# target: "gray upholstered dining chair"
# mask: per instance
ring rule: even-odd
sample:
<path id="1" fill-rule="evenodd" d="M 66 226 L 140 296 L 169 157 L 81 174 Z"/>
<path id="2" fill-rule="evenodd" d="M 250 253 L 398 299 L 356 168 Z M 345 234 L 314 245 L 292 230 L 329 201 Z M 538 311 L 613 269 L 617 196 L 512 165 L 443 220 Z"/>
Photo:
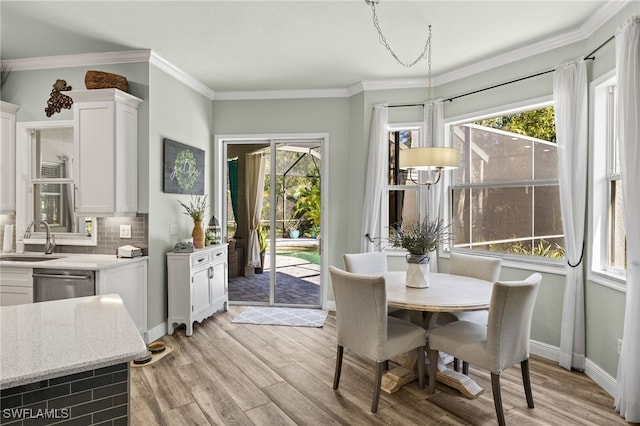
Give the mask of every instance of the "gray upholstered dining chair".
<path id="1" fill-rule="evenodd" d="M 336 304 L 337 344 L 337 357 L 334 378 L 333 389 L 338 389 L 341 372 L 344 348 L 376 362 L 376 371 L 371 412 L 377 412 L 381 382 L 385 364 L 392 357 L 414 350 L 418 351 L 418 374 L 420 387 L 424 388 L 424 356 L 426 342 L 425 329 L 419 326 L 387 315 L 387 306 L 385 280 L 384 276 L 365 275 L 350 273 L 331 266 L 329 270 Z"/>
<path id="2" fill-rule="evenodd" d="M 363 253 L 358 253 L 344 254 L 343 259 L 345 266 L 345 270 L 348 272 L 360 274 L 371 274 L 387 272 L 387 256 L 385 253 L 377 252 L 365 252 Z M 389 315 L 402 319 L 409 320 L 409 312 L 403 309 L 390 307 L 388 310 Z"/>
<path id="3" fill-rule="evenodd" d="M 500 373 L 516 364 L 520 363 L 527 404 L 529 408 L 534 408 L 534 404 L 529 376 L 529 346 L 531 322 L 536 298 L 542 275 L 536 273 L 521 281 L 498 282 L 494 284 L 491 298 L 487 325 L 466 321 L 456 321 L 435 329 L 429 335 L 430 358 L 429 377 L 429 389 L 432 394 L 435 390 L 435 381 L 437 370 L 438 351 L 442 351 L 470 362 L 476 366 L 490 371 L 495 409 L 499 424 L 505 425 L 500 386 Z"/>
<path id="4" fill-rule="evenodd" d="M 502 263 L 502 259 L 500 258 L 472 255 L 450 252 L 449 273 L 452 274 L 471 277 L 494 283 L 499 279 Z M 449 320 L 460 320 L 476 322 L 480 324 L 487 325 L 488 311 L 483 310 L 481 311 L 459 312 L 450 313 Z M 463 360 L 463 374 L 468 374 L 468 362 Z M 454 358 L 454 370 L 458 371 L 458 359 Z"/>
<path id="5" fill-rule="evenodd" d="M 380 273 L 387 272 L 387 257 L 385 253 L 379 252 L 366 252 L 364 253 L 358 253 L 344 254 L 343 257 L 346 271 L 359 274 Z"/>

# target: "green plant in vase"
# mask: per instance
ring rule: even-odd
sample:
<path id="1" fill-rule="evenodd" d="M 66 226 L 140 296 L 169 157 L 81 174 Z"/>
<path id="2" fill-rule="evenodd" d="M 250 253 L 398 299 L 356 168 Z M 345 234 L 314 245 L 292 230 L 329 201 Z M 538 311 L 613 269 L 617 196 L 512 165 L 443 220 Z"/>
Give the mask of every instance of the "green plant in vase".
<path id="1" fill-rule="evenodd" d="M 409 252 L 406 256 L 407 264 L 407 286 L 421 288 L 428 287 L 429 253 L 435 250 L 441 242 L 450 241 L 452 236 L 449 230 L 450 226 L 444 224 L 444 220 L 429 221 L 428 219 L 421 221 L 419 217 L 416 222 L 396 228 L 389 239 L 392 246 L 398 248 L 403 248 Z"/>
<path id="2" fill-rule="evenodd" d="M 192 218 L 194 222 L 194 227 L 192 233 L 194 248 L 203 248 L 205 243 L 205 232 L 202 226 L 202 223 L 207 205 L 206 200 L 208 195 L 202 196 L 192 196 L 188 206 L 178 199 L 178 203 L 185 209 L 184 213 Z"/>

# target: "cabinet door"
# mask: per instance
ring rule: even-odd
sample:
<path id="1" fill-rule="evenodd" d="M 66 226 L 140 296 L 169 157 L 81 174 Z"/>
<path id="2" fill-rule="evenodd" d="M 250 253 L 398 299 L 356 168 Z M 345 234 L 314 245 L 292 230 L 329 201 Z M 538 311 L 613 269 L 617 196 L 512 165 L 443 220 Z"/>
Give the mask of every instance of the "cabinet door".
<path id="1" fill-rule="evenodd" d="M 226 293 L 226 285 L 225 272 L 226 268 L 224 263 L 218 263 L 213 268 L 213 273 L 211 293 L 212 293 L 212 303 L 214 303 L 219 299 L 225 297 Z"/>
<path id="2" fill-rule="evenodd" d="M 15 286 L 0 286 L 0 306 L 7 306 L 33 303 L 33 295 L 32 288 L 23 287 Z"/>
<path id="3" fill-rule="evenodd" d="M 133 320 L 142 336 L 145 337 L 147 330 L 147 260 L 140 260 L 117 267 L 109 268 L 98 272 L 96 286 L 96 294 L 102 294 L 115 293 L 119 294 L 129 314 Z"/>
<path id="4" fill-rule="evenodd" d="M 192 314 L 196 314 L 202 310 L 207 308 L 211 305 L 210 296 L 210 287 L 209 268 L 205 268 L 193 272 L 192 279 L 191 301 L 192 305 Z"/>
<path id="5" fill-rule="evenodd" d="M 114 147 L 115 131 L 114 125 L 115 115 L 114 102 L 87 102 L 75 106 L 74 113 L 76 159 L 75 163 L 77 174 L 77 192 L 76 199 L 77 213 L 81 215 L 112 214 L 115 210 L 115 151 Z"/>
<path id="6" fill-rule="evenodd" d="M 5 213 L 10 213 L 15 211 L 15 166 L 16 162 L 15 147 L 15 125 L 16 121 L 15 116 L 15 110 L 17 110 L 17 106 L 3 102 L 1 102 L 2 111 L 0 113 L 0 161 L 2 164 L 2 179 L 0 179 L 0 212 Z"/>

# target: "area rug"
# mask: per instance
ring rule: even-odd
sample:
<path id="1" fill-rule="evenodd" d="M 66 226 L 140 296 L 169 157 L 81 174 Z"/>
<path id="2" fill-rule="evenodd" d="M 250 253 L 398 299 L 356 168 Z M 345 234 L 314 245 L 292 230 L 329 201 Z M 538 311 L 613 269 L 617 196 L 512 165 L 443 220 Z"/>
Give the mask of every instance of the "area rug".
<path id="1" fill-rule="evenodd" d="M 231 322 L 235 323 L 271 325 L 306 327 L 322 327 L 327 317 L 327 311 L 316 309 L 294 308 L 262 307 L 250 306 Z"/>

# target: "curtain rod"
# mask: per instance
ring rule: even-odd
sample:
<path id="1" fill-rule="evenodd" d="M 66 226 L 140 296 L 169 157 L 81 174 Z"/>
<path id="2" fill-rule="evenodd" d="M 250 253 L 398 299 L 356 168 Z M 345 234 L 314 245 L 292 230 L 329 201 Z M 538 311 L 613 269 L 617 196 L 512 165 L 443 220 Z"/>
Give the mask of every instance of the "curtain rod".
<path id="1" fill-rule="evenodd" d="M 424 103 L 418 103 L 416 104 L 392 104 L 388 105 L 388 108 L 405 107 L 416 107 L 420 106 L 424 107 Z"/>
<path id="2" fill-rule="evenodd" d="M 551 73 L 555 71 L 555 69 L 545 71 L 541 72 L 502 83 L 498 84 L 488 87 L 476 90 L 449 98 L 444 100 L 451 102 L 456 99 L 488 90 L 507 85 L 539 76 L 546 74 Z M 615 39 L 615 35 L 609 38 L 601 44 L 595 49 L 584 57 L 583 60 L 596 60 L 594 54 L 611 41 Z"/>

